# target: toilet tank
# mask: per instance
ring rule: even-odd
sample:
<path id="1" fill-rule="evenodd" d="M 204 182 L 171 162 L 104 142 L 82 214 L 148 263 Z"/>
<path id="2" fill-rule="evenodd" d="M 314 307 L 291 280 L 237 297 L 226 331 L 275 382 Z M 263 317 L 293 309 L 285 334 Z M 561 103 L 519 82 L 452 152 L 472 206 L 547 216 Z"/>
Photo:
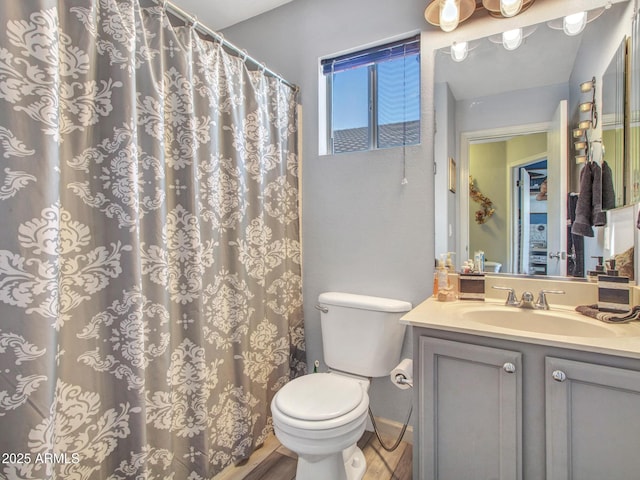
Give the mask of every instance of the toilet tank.
<path id="1" fill-rule="evenodd" d="M 322 308 L 321 319 L 324 359 L 326 364 L 333 369 L 368 377 L 386 377 L 399 362 L 406 325 L 398 323 L 401 316 L 413 307 L 409 302 L 385 298 L 337 292 L 327 292 L 319 295 L 319 303 Z"/>

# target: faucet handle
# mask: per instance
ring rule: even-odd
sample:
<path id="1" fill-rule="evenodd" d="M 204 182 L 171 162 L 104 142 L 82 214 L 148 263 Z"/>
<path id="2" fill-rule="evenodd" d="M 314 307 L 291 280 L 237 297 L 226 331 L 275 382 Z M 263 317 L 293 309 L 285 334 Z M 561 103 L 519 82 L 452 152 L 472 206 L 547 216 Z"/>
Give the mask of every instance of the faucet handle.
<path id="1" fill-rule="evenodd" d="M 504 290 L 509 292 L 506 300 L 505 305 L 513 306 L 517 306 L 518 302 L 516 298 L 515 291 L 514 289 L 510 287 L 500 286 L 493 286 L 492 288 L 500 290 Z"/>
<path id="2" fill-rule="evenodd" d="M 542 289 L 539 293 L 538 299 L 536 300 L 535 307 L 538 309 L 549 310 L 549 305 L 546 298 L 546 294 L 565 294 L 565 291 L 561 290 L 550 290 Z"/>

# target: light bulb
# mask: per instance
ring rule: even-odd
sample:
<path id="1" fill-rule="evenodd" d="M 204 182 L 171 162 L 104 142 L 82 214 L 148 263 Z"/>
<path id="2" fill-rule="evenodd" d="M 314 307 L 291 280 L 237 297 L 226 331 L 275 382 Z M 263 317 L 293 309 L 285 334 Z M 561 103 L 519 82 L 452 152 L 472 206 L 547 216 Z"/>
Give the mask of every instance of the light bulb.
<path id="1" fill-rule="evenodd" d="M 468 42 L 454 42 L 451 47 L 451 56 L 454 61 L 460 62 L 467 58 L 468 52 Z"/>
<path id="2" fill-rule="evenodd" d="M 522 31 L 519 27 L 518 29 L 508 30 L 502 34 L 503 45 L 505 49 L 510 50 L 515 50 L 521 45 L 522 41 Z"/>
<path id="3" fill-rule="evenodd" d="M 590 81 L 581 83 L 580 86 L 580 91 L 584 93 L 589 92 L 594 88 L 595 83 L 595 79 Z"/>
<path id="4" fill-rule="evenodd" d="M 440 9 L 439 20 L 440 28 L 445 32 L 453 31 L 458 25 L 460 16 L 460 0 L 440 0 Z"/>
<path id="5" fill-rule="evenodd" d="M 516 15 L 520 12 L 522 5 L 522 0 L 500 0 L 500 7 L 501 15 L 505 17 L 511 17 Z"/>
<path id="6" fill-rule="evenodd" d="M 593 103 L 591 102 L 584 102 L 580 104 L 579 103 L 579 108 L 580 112 L 589 112 L 591 111 L 593 107 Z"/>
<path id="7" fill-rule="evenodd" d="M 563 21 L 563 29 L 565 33 L 570 36 L 573 36 L 581 33 L 586 25 L 587 17 L 587 12 L 580 12 L 578 13 L 566 16 Z"/>

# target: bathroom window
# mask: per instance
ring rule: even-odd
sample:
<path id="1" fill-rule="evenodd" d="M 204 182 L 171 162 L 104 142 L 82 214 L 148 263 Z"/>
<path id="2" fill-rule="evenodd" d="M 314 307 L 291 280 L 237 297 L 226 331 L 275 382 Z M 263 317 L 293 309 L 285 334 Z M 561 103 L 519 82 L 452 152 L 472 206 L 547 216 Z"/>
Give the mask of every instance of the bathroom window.
<path id="1" fill-rule="evenodd" d="M 326 99 L 327 153 L 334 154 L 419 144 L 420 126 L 420 35 L 410 38 L 321 61 L 322 73 L 325 79 Z"/>

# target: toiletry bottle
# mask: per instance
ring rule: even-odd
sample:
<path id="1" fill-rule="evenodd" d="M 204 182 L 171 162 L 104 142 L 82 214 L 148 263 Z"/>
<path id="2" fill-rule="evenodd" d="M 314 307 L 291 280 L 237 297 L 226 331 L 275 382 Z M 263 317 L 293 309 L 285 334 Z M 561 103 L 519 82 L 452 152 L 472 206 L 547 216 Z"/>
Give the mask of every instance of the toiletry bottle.
<path id="1" fill-rule="evenodd" d="M 474 263 L 475 271 L 479 273 L 484 272 L 484 251 L 476 251 L 474 254 Z"/>
<path id="2" fill-rule="evenodd" d="M 448 275 L 449 273 L 445 265 L 445 259 L 443 254 L 440 259 L 438 266 L 436 270 L 437 278 L 437 286 L 438 292 L 448 289 L 449 287 Z"/>
<path id="3" fill-rule="evenodd" d="M 447 252 L 446 263 L 445 261 L 445 266 L 448 271 L 448 272 L 453 273 L 455 272 L 455 267 L 452 260 L 452 255 L 455 255 L 455 252 Z"/>

